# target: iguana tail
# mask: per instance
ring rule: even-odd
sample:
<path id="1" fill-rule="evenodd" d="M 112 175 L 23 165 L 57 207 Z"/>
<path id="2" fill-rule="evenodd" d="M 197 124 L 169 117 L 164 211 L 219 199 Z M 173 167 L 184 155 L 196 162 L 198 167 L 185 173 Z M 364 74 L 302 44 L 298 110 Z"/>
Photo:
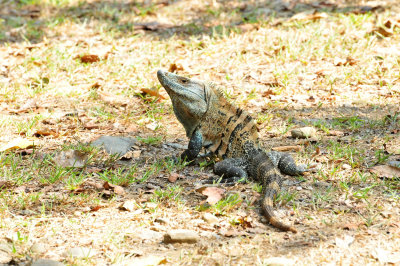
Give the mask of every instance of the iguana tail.
<path id="1" fill-rule="evenodd" d="M 251 176 L 255 177 L 255 179 L 261 183 L 263 187 L 263 193 L 262 208 L 265 216 L 270 224 L 275 227 L 281 230 L 286 231 L 290 231 L 296 234 L 297 230 L 293 227 L 285 224 L 279 221 L 275 215 L 274 216 L 273 205 L 274 199 L 278 193 L 279 193 L 282 181 L 281 175 L 276 165 L 279 160 L 275 162 L 263 151 L 259 150 L 255 152 L 255 156 L 250 156 L 250 164 L 249 168 Z"/>
<path id="2" fill-rule="evenodd" d="M 274 215 L 273 206 L 273 200 L 278 191 L 277 190 L 276 188 L 279 188 L 279 184 L 275 181 L 272 181 L 264 190 L 264 197 L 262 201 L 262 208 L 265 216 L 270 224 L 275 227 L 283 231 L 290 231 L 294 233 L 297 233 L 297 231 L 293 226 L 287 225 L 277 219 L 278 218 Z"/>

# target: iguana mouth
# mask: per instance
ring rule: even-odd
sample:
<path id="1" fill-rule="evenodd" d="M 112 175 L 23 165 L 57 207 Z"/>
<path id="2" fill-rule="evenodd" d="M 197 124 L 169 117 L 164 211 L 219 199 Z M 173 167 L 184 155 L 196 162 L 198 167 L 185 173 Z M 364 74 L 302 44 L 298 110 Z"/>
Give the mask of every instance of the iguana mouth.
<path id="1" fill-rule="evenodd" d="M 207 103 L 207 99 L 198 93 L 192 90 L 187 88 L 184 86 L 177 83 L 177 78 L 173 76 L 171 77 L 169 76 L 170 72 L 164 71 L 160 69 L 160 70 L 157 71 L 157 77 L 160 82 L 165 89 L 166 89 L 168 93 L 171 91 L 178 94 L 184 95 L 189 93 L 195 95 L 200 99 L 204 99 Z M 205 87 L 204 90 L 205 92 Z"/>

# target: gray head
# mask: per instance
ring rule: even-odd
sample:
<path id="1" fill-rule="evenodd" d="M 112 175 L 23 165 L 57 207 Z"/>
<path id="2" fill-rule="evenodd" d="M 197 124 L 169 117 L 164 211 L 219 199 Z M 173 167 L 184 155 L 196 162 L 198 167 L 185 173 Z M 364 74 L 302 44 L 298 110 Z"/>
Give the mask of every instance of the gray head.
<path id="1" fill-rule="evenodd" d="M 204 82 L 179 76 L 169 72 L 158 69 L 157 74 L 158 79 L 169 95 L 172 102 L 175 115 L 186 130 L 186 135 L 190 137 L 200 121 L 202 116 L 207 112 L 208 106 L 208 92 Z"/>

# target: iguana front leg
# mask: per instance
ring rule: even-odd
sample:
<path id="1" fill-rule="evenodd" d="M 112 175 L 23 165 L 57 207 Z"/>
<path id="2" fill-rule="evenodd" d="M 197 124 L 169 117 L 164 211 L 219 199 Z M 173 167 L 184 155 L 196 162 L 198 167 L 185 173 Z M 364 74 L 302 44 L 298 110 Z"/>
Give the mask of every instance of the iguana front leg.
<path id="1" fill-rule="evenodd" d="M 203 137 L 201 132 L 199 128 L 196 128 L 191 137 L 189 142 L 188 147 L 181 155 L 181 159 L 185 160 L 190 161 L 194 160 L 198 155 L 200 152 L 202 148 L 203 142 Z"/>
<path id="2" fill-rule="evenodd" d="M 235 184 L 233 183 L 243 182 L 247 181 L 248 177 L 248 175 L 246 169 L 247 165 L 247 161 L 245 159 L 241 158 L 229 158 L 215 164 L 214 167 L 214 173 L 222 177 L 222 183 Z"/>

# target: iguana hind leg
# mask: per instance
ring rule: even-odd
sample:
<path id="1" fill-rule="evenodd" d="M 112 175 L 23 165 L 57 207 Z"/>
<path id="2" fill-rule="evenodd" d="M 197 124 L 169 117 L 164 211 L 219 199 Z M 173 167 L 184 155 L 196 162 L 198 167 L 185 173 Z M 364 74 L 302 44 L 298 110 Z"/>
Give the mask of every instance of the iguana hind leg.
<path id="1" fill-rule="evenodd" d="M 215 164 L 214 167 L 214 173 L 222 177 L 222 183 L 233 183 L 244 182 L 248 179 L 248 175 L 246 169 L 246 161 L 242 158 L 229 158 Z"/>
<path id="2" fill-rule="evenodd" d="M 303 165 L 296 165 L 296 164 L 293 158 L 290 154 L 281 152 L 273 151 L 271 151 L 267 153 L 268 156 L 276 167 L 284 174 L 291 175 L 291 176 L 300 175 L 309 170 Z"/>

